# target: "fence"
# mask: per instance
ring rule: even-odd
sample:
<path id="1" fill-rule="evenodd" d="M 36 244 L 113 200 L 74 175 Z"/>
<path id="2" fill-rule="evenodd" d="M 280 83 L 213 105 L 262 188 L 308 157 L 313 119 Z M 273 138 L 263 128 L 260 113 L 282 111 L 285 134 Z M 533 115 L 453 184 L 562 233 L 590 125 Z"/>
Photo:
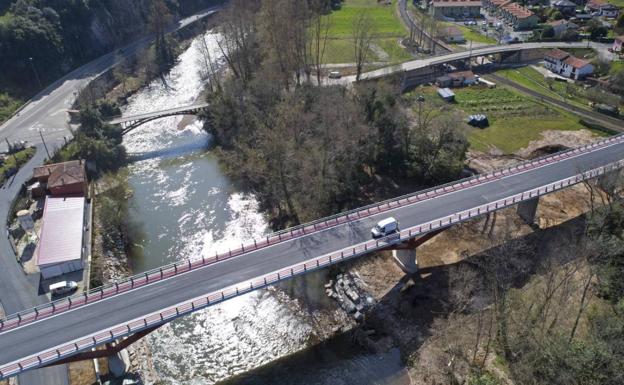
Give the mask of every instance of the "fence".
<path id="1" fill-rule="evenodd" d="M 199 297 L 192 299 L 158 312 L 132 320 L 86 337 L 78 339 L 14 363 L 0 367 L 0 379 L 13 375 L 25 370 L 35 368 L 81 351 L 140 331 L 169 321 L 192 312 L 287 279 L 365 254 L 386 248 L 391 245 L 402 242 L 431 231 L 469 220 L 482 214 L 499 210 L 564 188 L 624 167 L 624 160 L 621 160 L 529 191 L 520 193 L 506 198 L 403 230 L 399 234 L 376 240 L 371 240 L 322 256 L 313 258 L 305 262 L 293 265 L 260 277 Z M 193 266 L 189 260 L 188 270 Z M 100 298 L 105 298 L 103 290 Z M 117 290 L 123 290 L 123 288 L 116 286 Z M 144 280 L 150 280 L 147 275 Z"/>
<path id="2" fill-rule="evenodd" d="M 0 319 L 0 333 L 22 325 L 112 296 L 126 292 L 153 282 L 168 278 L 251 252 L 352 221 L 358 220 L 443 195 L 544 166 L 615 144 L 624 142 L 624 135 L 619 135 L 575 149 L 525 162 L 513 167 L 490 173 L 482 176 L 478 175 L 423 191 L 402 196 L 339 214 L 270 234 L 261 239 L 255 239 L 234 250 L 230 249 L 226 252 L 217 253 L 212 257 L 203 257 L 193 260 L 189 259 L 171 264 L 136 275 L 119 282 L 96 288 L 78 295 L 52 302 L 8 316 L 4 319 Z"/>

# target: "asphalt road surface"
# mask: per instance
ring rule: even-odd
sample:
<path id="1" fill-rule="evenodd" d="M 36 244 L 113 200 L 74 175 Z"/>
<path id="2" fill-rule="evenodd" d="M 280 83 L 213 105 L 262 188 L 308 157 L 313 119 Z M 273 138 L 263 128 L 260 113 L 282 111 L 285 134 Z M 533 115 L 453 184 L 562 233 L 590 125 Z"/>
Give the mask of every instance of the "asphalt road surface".
<path id="1" fill-rule="evenodd" d="M 377 221 L 389 216 L 396 217 L 402 228 L 417 226 L 442 217 L 470 209 L 576 175 L 580 172 L 621 160 L 624 156 L 624 143 L 618 143 L 602 149 L 580 155 L 534 169 L 419 202 L 377 215 L 330 228 L 278 244 L 157 282 L 66 312 L 0 334 L 0 366 L 19 360 L 96 333 L 206 294 L 223 289 L 232 285 L 269 274 L 286 267 L 366 241 L 370 239 L 370 230 Z"/>
<path id="2" fill-rule="evenodd" d="M 23 183 L 31 177 L 33 168 L 43 164 L 47 155 L 38 131 L 41 130 L 50 152 L 64 144 L 64 137 L 71 138 L 71 132 L 67 129 L 69 118 L 67 111 L 72 105 L 78 92 L 96 77 L 110 69 L 123 58 L 131 57 L 151 43 L 153 36 L 147 36 L 121 49 L 123 52 L 113 52 L 103 56 L 73 71 L 49 86 L 38 94 L 17 114 L 0 126 L 0 138 L 6 138 L 11 142 L 25 140 L 38 149 L 35 156 L 12 178 L 0 189 L 0 218 L 5 224 L 9 213 L 10 205 Z M 9 242 L 6 236 L 0 236 L 0 302 L 6 314 L 12 314 L 48 301 L 47 297 L 38 295 L 38 279 L 28 279 L 38 277 L 27 277 L 17 263 Z M 68 383 L 66 365 L 27 372 L 19 376 L 19 384 L 24 385 L 63 385 Z M 215 12 L 219 7 L 214 7 L 182 20 L 171 26 L 168 31 L 174 31 L 185 27 Z M 11 351 L 11 347 L 0 343 L 0 350 Z M 6 150 L 6 141 L 0 140 L 0 150 Z"/>

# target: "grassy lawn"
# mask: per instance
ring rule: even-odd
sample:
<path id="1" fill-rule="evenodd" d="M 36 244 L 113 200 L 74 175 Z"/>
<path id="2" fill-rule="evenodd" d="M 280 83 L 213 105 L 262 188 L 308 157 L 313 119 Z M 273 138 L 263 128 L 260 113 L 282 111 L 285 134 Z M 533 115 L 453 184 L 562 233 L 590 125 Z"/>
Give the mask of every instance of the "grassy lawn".
<path id="1" fill-rule="evenodd" d="M 542 74 L 536 70 L 528 66 L 519 68 L 502 70 L 496 72 L 497 75 L 504 77 L 543 95 L 556 98 L 578 106 L 582 108 L 589 109 L 588 105 L 589 101 L 583 96 L 584 92 L 583 88 L 578 85 L 571 83 L 559 81 L 554 81 L 549 85 Z"/>
<path id="2" fill-rule="evenodd" d="M 373 52 L 369 56 L 370 61 L 387 61 L 395 63 L 411 59 L 410 55 L 398 45 L 399 39 L 408 33 L 396 12 L 397 0 L 393 0 L 391 5 L 386 5 L 375 0 L 345 0 L 340 10 L 333 11 L 329 16 L 330 22 L 329 40 L 326 49 L 324 61 L 328 63 L 349 63 L 354 61 L 353 54 L 352 29 L 354 21 L 360 12 L 364 10 L 370 14 L 374 24 L 374 44 L 388 54 L 387 58 L 381 57 Z"/>
<path id="3" fill-rule="evenodd" d="M 6 93 L 0 93 L 0 124 L 7 120 L 23 103 L 23 101 L 12 97 Z"/>
<path id="4" fill-rule="evenodd" d="M 13 168 L 19 168 L 26 163 L 31 159 L 35 152 L 35 148 L 27 148 L 23 150 L 11 155 L 10 154 L 0 167 L 0 185 L 4 183 L 6 179 L 5 172 Z"/>
<path id="5" fill-rule="evenodd" d="M 525 96 L 512 90 L 501 87 L 490 89 L 479 86 L 453 89 L 456 95 L 456 102 L 450 106 L 461 111 L 466 117 L 470 114 L 482 113 L 488 116 L 490 126 L 484 129 L 471 128 L 468 133 L 471 150 L 486 151 L 494 147 L 507 154 L 513 153 L 527 146 L 530 141 L 541 139 L 541 133 L 547 130 L 577 130 L 585 128 L 575 116 L 536 102 Z M 426 98 L 436 104 L 442 104 L 433 87 L 416 92 L 424 93 Z"/>
<path id="6" fill-rule="evenodd" d="M 471 41 L 486 44 L 495 44 L 498 42 L 495 38 L 481 34 L 478 27 L 470 27 L 457 23 L 444 22 L 440 22 L 440 27 L 449 26 L 453 26 L 459 29 L 463 34 L 466 41 Z"/>
<path id="7" fill-rule="evenodd" d="M 466 40 L 480 43 L 489 44 L 495 44 L 498 42 L 495 38 L 481 34 L 476 28 L 472 28 L 465 26 L 456 24 L 456 26 L 462 31 Z"/>

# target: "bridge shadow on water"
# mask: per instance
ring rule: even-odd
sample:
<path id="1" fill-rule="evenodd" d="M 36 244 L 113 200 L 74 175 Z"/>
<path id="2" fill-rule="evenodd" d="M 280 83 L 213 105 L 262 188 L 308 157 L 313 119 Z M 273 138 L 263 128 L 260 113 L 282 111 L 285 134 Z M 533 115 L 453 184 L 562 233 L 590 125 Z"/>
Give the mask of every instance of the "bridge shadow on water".
<path id="1" fill-rule="evenodd" d="M 178 146 L 145 152 L 131 153 L 128 154 L 128 163 L 132 163 L 147 160 L 158 158 L 164 158 L 164 159 L 177 157 L 187 155 L 194 152 L 204 150 L 209 150 L 211 146 L 208 140 L 204 141 L 197 141 L 190 143 L 186 143 Z"/>
<path id="2" fill-rule="evenodd" d="M 585 216 L 580 216 L 556 226 L 544 229 L 536 229 L 531 233 L 466 258 L 457 263 L 423 269 L 415 276 L 404 276 L 367 312 L 364 322 L 354 328 L 336 333 L 333 337 L 293 354 L 271 362 L 254 370 L 238 375 L 219 383 L 224 385 L 305 384 L 368 384 L 401 385 L 411 383 L 406 368 L 406 358 L 417 352 L 431 335 L 431 329 L 436 318 L 445 317 L 455 310 L 457 293 L 467 294 L 472 304 L 463 312 L 470 313 L 494 303 L 486 287 L 484 266 L 508 277 L 508 287 L 521 288 L 546 264 L 560 265 L 574 260 L 576 244 L 570 239 L 579 239 L 585 225 Z M 279 285 L 293 298 L 320 298 L 318 303 L 305 303 L 312 308 L 324 306 L 335 306 L 335 302 L 325 297 L 323 284 L 340 272 L 347 271 L 350 266 L 357 268 L 358 260 L 333 267 L 329 270 L 310 274 L 314 279 Z M 390 263 L 390 256 L 378 254 L 367 258 L 389 259 L 383 263 Z"/>

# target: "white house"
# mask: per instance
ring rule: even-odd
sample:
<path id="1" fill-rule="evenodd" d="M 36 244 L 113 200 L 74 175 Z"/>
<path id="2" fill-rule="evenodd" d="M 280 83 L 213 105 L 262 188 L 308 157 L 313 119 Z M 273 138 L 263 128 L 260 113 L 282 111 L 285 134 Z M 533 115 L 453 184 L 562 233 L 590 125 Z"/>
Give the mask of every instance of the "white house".
<path id="1" fill-rule="evenodd" d="M 554 49 L 547 54 L 544 58 L 546 68 L 552 72 L 564 77 L 577 80 L 581 80 L 592 74 L 594 69 L 593 65 L 586 61 L 575 57 L 564 51 L 559 49 Z"/>
<path id="2" fill-rule="evenodd" d="M 589 0 L 585 6 L 585 10 L 589 13 L 593 15 L 600 16 L 607 18 L 617 18 L 619 11 L 618 7 L 603 0 Z"/>
<path id="3" fill-rule="evenodd" d="M 564 60 L 562 67 L 561 75 L 573 79 L 578 80 L 582 80 L 593 73 L 594 69 L 594 66 L 585 60 L 570 56 Z"/>

